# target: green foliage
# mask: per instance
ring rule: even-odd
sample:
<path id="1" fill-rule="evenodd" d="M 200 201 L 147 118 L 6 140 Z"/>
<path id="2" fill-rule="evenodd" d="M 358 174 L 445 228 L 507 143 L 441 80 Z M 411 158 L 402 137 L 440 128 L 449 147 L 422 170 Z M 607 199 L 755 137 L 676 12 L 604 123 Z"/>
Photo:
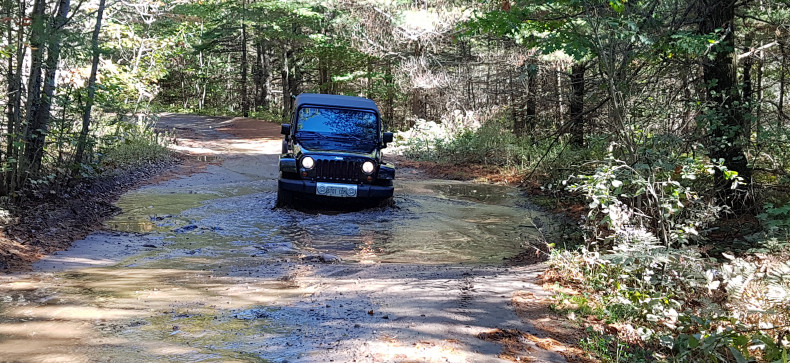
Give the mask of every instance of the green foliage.
<path id="1" fill-rule="evenodd" d="M 613 147 L 606 159 L 583 166 L 585 172 L 570 178 L 569 190 L 581 193 L 587 198 L 589 211 L 584 224 L 588 240 L 587 246 L 577 251 L 558 251 L 552 254 L 552 264 L 567 283 L 580 287 L 593 307 L 587 310 L 604 321 L 624 324 L 655 352 L 656 359 L 684 362 L 709 361 L 784 361 L 790 345 L 782 332 L 790 320 L 790 256 L 779 252 L 781 247 L 768 248 L 774 255 L 755 255 L 739 258 L 726 254 L 726 262 L 704 257 L 701 249 L 689 246 L 689 242 L 704 240 L 706 227 L 716 220 L 721 211 L 704 193 L 715 170 L 735 180 L 739 177 L 716 162 L 665 151 L 672 140 L 653 136 L 648 139 L 654 147 L 641 150 L 639 162 L 629 164 L 613 156 Z M 769 231 L 786 231 L 790 224 L 790 207 L 767 205 L 760 218 Z M 606 359 L 618 349 L 601 342 L 600 336 L 593 335 L 582 345 Z M 774 239 L 762 242 L 767 246 L 778 243 Z"/>
<path id="2" fill-rule="evenodd" d="M 627 362 L 631 363 L 650 362 L 654 360 L 650 353 L 637 346 L 633 346 L 615 336 L 611 336 L 600 333 L 588 327 L 587 331 L 588 335 L 579 342 L 580 347 L 586 351 L 591 353 L 603 362 Z"/>
<path id="3" fill-rule="evenodd" d="M 654 234 L 666 245 L 678 243 L 683 244 L 700 237 L 699 231 L 715 220 L 722 209 L 701 196 L 694 188 L 703 185 L 700 180 L 709 178 L 715 169 L 724 169 L 719 165 L 706 163 L 701 160 L 677 155 L 658 155 L 655 149 L 648 149 L 643 157 L 644 162 L 631 165 L 610 155 L 602 161 L 593 164 L 598 165 L 590 174 L 579 174 L 570 179 L 569 190 L 582 193 L 589 199 L 587 225 L 590 231 L 590 244 L 603 242 L 605 246 L 610 246 L 619 239 L 645 238 Z"/>
<path id="4" fill-rule="evenodd" d="M 501 118 L 485 122 L 478 126 L 468 126 L 450 121 L 440 124 L 422 121 L 418 122 L 412 129 L 400 133 L 395 148 L 408 157 L 421 160 L 429 160 L 449 164 L 480 164 L 513 168 L 523 172 L 537 167 L 541 156 L 549 150 L 546 159 L 551 161 L 540 167 L 542 172 L 553 176 L 551 180 L 558 179 L 566 175 L 565 169 L 575 161 L 580 161 L 589 156 L 595 149 L 573 149 L 563 142 L 558 147 L 549 140 L 526 137 L 518 138 L 511 132 L 506 119 Z"/>
<path id="5" fill-rule="evenodd" d="M 103 137 L 104 146 L 99 150 L 100 156 L 98 166 L 101 170 L 107 170 L 111 171 L 143 166 L 169 160 L 172 154 L 168 146 L 168 138 L 166 134 L 161 134 L 153 129 L 154 123 L 150 120 L 143 119 L 135 121 L 120 121 L 111 126 L 115 131 Z"/>
<path id="6" fill-rule="evenodd" d="M 766 229 L 769 233 L 780 234 L 784 235 L 786 237 L 790 235 L 790 203 L 777 207 L 770 203 L 766 203 L 764 206 L 764 212 L 758 215 L 758 217 L 763 223 Z"/>
<path id="7" fill-rule="evenodd" d="M 628 325 L 638 334 L 643 342 L 652 346 L 658 356 L 680 361 L 747 361 L 749 357 L 759 357 L 763 361 L 782 361 L 790 347 L 782 332 L 790 317 L 787 303 L 790 296 L 790 262 L 754 262 L 732 257 L 725 263 L 699 257 L 699 253 L 689 248 L 674 249 L 661 246 L 654 242 L 630 241 L 621 243 L 610 252 L 603 255 L 583 249 L 577 252 L 558 252 L 552 256 L 552 265 L 566 278 L 592 294 L 599 302 L 595 309 L 587 308 L 587 312 Z M 600 351 L 594 344 L 588 348 Z M 558 295 L 558 301 L 567 298 Z"/>

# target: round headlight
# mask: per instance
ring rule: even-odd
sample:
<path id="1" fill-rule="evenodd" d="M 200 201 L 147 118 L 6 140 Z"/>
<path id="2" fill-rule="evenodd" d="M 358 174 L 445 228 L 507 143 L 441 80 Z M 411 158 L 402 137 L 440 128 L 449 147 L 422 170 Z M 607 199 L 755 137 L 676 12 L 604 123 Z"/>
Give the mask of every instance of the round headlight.
<path id="1" fill-rule="evenodd" d="M 371 174 L 374 172 L 375 168 L 375 167 L 374 163 L 370 161 L 367 161 L 362 164 L 362 171 L 366 174 Z"/>
<path id="2" fill-rule="evenodd" d="M 306 169 L 312 169 L 314 166 L 314 159 L 311 157 L 307 156 L 303 158 L 302 157 L 301 165 Z"/>

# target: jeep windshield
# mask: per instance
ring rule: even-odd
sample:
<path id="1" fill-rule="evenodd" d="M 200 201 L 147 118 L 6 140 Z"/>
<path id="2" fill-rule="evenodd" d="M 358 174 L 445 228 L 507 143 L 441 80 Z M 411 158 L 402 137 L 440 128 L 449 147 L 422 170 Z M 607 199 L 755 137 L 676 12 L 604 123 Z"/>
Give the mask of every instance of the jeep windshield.
<path id="1" fill-rule="evenodd" d="M 357 110 L 311 107 L 302 107 L 299 111 L 296 126 L 296 136 L 305 148 L 314 150 L 360 152 L 372 152 L 378 143 L 379 129 L 377 115 L 372 112 Z"/>

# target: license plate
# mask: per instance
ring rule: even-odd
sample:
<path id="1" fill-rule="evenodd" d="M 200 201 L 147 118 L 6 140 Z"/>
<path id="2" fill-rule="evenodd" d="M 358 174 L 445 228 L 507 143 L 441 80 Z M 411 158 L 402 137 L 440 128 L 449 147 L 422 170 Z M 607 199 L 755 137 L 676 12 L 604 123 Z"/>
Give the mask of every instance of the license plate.
<path id="1" fill-rule="evenodd" d="M 316 194 L 320 195 L 336 197 L 357 197 L 357 185 L 340 184 L 332 183 L 326 183 L 318 182 L 316 188 Z"/>

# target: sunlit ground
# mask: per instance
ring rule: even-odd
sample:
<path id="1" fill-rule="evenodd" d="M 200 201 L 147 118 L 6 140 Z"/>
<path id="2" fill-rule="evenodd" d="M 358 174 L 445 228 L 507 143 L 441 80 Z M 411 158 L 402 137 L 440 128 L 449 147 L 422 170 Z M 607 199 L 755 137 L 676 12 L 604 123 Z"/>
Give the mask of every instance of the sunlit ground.
<path id="1" fill-rule="evenodd" d="M 518 325 L 519 321 L 506 305 L 512 290 L 525 284 L 514 273 L 475 267 L 444 267 L 443 263 L 500 263 L 503 257 L 521 250 L 521 236 L 512 232 L 533 213 L 515 206 L 520 197 L 512 189 L 453 182 L 424 181 L 399 184 L 397 208 L 331 215 L 272 209 L 276 185 L 276 163 L 281 145 L 273 125 L 265 137 L 179 138 L 173 148 L 199 153 L 206 161 L 216 162 L 208 171 L 130 193 L 118 202 L 124 213 L 107 222 L 107 253 L 94 242 L 84 250 L 50 256 L 47 263 L 72 268 L 66 271 L 0 277 L 0 361 L 46 362 L 245 361 L 323 361 L 330 356 L 339 361 L 396 361 L 461 362 L 496 356 L 475 335 L 496 325 Z M 317 264 L 300 260 L 305 254 L 331 252 L 353 263 Z"/>
<path id="2" fill-rule="evenodd" d="M 275 307 L 311 293 L 315 287 L 295 285 L 291 282 L 251 278 L 215 277 L 206 272 L 160 269 L 131 269 L 97 268 L 54 274 L 49 276 L 3 277 L 0 290 L 2 315 L 0 319 L 0 349 L 3 353 L 3 360 L 22 361 L 97 361 L 106 357 L 111 360 L 142 361 L 187 355 L 211 355 L 233 359 L 235 352 L 225 352 L 226 346 L 238 341 L 239 334 L 247 339 L 256 339 L 265 328 L 265 319 L 244 320 L 232 318 L 227 314 L 253 307 Z M 270 333 L 274 335 L 279 328 L 269 328 Z"/>

